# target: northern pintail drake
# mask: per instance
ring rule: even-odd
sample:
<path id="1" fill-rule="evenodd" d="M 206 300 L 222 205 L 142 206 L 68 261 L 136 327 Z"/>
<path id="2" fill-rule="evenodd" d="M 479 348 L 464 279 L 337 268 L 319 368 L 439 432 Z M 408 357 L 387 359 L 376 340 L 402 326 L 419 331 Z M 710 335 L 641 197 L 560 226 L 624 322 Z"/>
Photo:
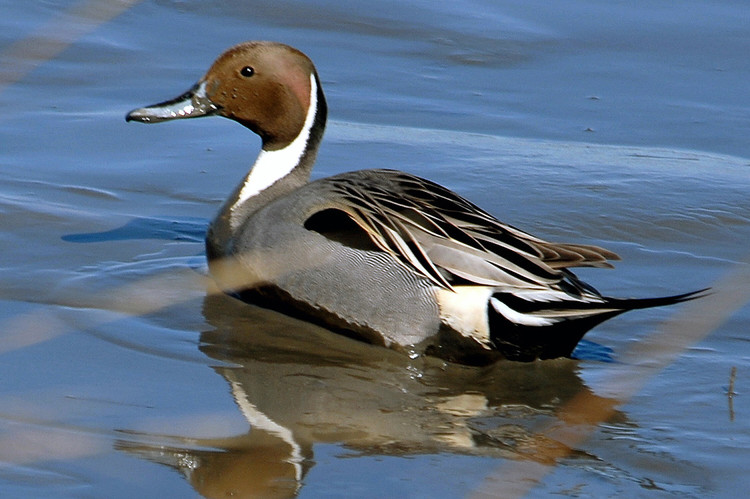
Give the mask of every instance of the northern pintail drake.
<path id="1" fill-rule="evenodd" d="M 698 296 L 699 292 L 649 299 L 617 299 L 604 296 L 572 274 L 570 267 L 611 267 L 609 261 L 619 259 L 614 253 L 591 245 L 550 243 L 502 222 L 452 191 L 414 175 L 387 169 L 355 171 L 309 182 L 326 123 L 327 106 L 318 74 L 309 57 L 287 45 L 270 42 L 248 42 L 232 47 L 221 55 L 193 88 L 175 99 L 131 111 L 125 119 L 147 123 L 212 115 L 224 116 L 244 125 L 262 138 L 262 148 L 254 164 L 229 197 L 208 229 L 206 244 L 210 270 L 220 285 L 240 298 L 304 316 L 345 334 L 410 352 L 431 354 L 459 362 L 478 363 L 503 358 L 522 361 L 569 356 L 584 334 L 594 326 L 625 311 L 681 302 Z"/>

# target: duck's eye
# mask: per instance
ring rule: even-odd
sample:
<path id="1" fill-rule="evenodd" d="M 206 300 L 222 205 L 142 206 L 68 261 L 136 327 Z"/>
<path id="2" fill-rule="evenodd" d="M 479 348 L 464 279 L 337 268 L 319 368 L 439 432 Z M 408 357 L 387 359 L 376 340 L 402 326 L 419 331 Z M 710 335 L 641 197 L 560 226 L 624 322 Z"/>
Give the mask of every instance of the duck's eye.
<path id="1" fill-rule="evenodd" d="M 254 75 L 254 70 L 251 66 L 246 66 L 241 69 L 240 74 L 244 77 L 250 77 Z"/>

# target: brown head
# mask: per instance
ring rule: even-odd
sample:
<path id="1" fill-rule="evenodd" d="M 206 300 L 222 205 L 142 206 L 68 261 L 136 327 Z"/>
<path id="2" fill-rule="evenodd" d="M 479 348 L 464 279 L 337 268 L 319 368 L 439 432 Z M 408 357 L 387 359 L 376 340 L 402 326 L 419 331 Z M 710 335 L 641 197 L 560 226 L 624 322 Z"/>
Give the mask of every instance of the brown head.
<path id="1" fill-rule="evenodd" d="M 262 138 L 264 149 L 271 150 L 283 148 L 297 137 L 302 129 L 310 106 L 312 85 L 316 85 L 318 111 L 320 115 L 316 121 L 325 121 L 325 105 L 314 65 L 306 55 L 291 46 L 273 42 L 246 42 L 228 49 L 216 60 L 205 75 L 186 93 L 175 99 L 132 111 L 127 115 L 126 119 L 149 123 L 174 119 L 189 118 L 216 114 L 230 118 L 246 126 Z"/>

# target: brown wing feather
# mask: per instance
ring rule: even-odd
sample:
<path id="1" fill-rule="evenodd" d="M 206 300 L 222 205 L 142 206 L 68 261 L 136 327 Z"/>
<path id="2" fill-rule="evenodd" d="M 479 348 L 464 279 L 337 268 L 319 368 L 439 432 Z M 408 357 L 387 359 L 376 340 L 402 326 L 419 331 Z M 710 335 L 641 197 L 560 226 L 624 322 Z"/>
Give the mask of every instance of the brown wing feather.
<path id="1" fill-rule="evenodd" d="M 402 264 L 441 287 L 451 288 L 445 272 L 478 284 L 498 286 L 529 287 L 548 286 L 564 279 L 567 274 L 561 271 L 572 266 L 612 267 L 607 261 L 620 259 L 617 255 L 602 248 L 586 245 L 550 243 L 502 222 L 448 189 L 421 178 L 393 170 L 366 170 L 324 179 L 335 195 L 328 198 L 325 208 L 343 211 L 362 229 L 367 233 L 378 248 L 393 255 Z"/>

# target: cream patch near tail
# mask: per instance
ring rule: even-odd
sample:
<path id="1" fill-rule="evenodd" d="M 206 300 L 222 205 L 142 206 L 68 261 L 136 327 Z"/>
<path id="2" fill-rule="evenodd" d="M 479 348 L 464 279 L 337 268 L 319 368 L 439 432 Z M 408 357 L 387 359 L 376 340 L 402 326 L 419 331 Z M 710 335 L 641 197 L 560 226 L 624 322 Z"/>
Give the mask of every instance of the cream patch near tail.
<path id="1" fill-rule="evenodd" d="M 454 286 L 452 290 L 441 288 L 436 289 L 436 300 L 439 307 L 440 317 L 442 322 L 465 337 L 473 338 L 485 348 L 491 349 L 490 333 L 487 308 L 488 302 L 493 292 L 493 288 L 484 286 Z"/>

